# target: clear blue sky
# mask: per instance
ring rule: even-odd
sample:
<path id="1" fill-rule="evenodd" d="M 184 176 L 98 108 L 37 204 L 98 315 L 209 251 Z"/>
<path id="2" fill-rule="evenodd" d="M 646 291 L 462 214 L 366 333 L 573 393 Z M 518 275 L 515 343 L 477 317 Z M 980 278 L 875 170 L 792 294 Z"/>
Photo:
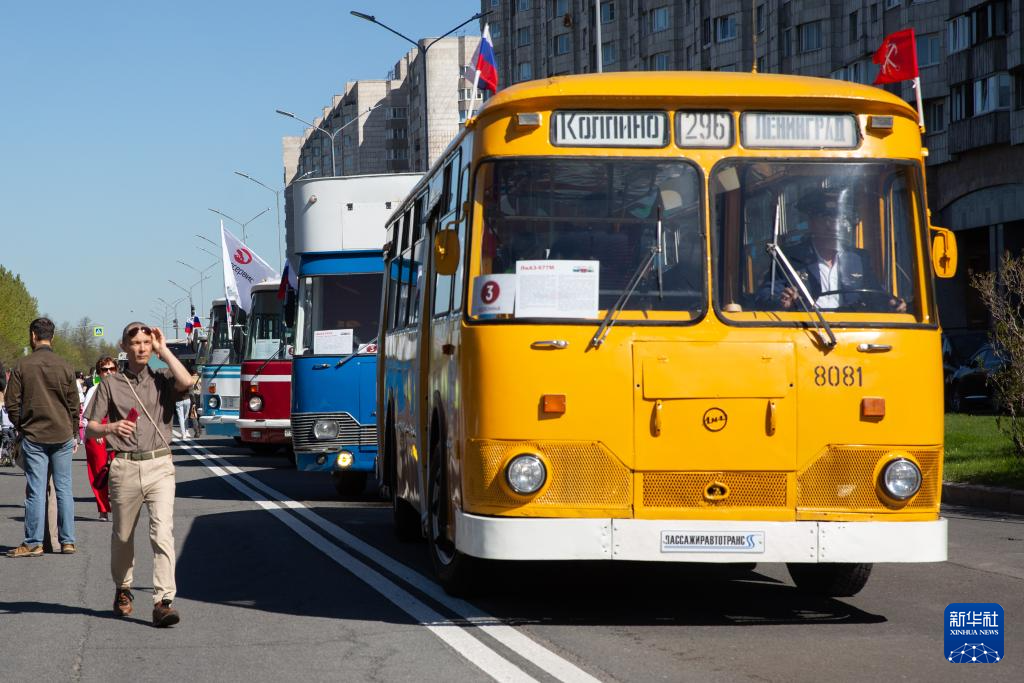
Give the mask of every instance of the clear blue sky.
<path id="1" fill-rule="evenodd" d="M 278 107 L 311 121 L 350 80 L 383 78 L 411 45 L 374 25 L 350 16 L 350 9 L 368 13 L 414 39 L 442 34 L 480 10 L 480 0 L 367 0 L 301 4 L 263 0 L 181 0 L 171 3 L 122 0 L 4 3 L 0 43 L 0 264 L 21 275 L 42 310 L 59 323 L 87 316 L 106 326 L 112 342 L 123 325 L 136 318 L 153 322 L 157 296 L 172 301 L 184 295 L 166 280 L 170 277 L 186 287 L 198 281 L 197 274 L 175 262 L 181 259 L 200 269 L 212 263 L 196 233 L 219 242 L 219 217 L 207 210 L 212 206 L 244 222 L 268 206 L 271 210 L 248 226 L 249 244 L 272 265 L 278 262 L 274 194 L 232 173 L 240 169 L 274 188 L 282 185 L 281 137 L 302 133 L 299 123 L 273 113 Z M 204 283 L 206 301 L 224 290 L 219 266 Z M 461 30 L 471 35 L 480 31 L 475 21 Z M 187 303 L 178 307 L 182 319 L 187 312 Z"/>

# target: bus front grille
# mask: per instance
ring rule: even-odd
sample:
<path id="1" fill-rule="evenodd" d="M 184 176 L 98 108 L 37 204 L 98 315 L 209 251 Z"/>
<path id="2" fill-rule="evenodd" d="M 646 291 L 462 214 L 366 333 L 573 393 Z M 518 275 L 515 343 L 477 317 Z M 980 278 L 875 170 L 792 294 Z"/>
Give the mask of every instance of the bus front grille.
<path id="1" fill-rule="evenodd" d="M 825 511 L 848 511 L 868 513 L 902 511 L 929 511 L 938 509 L 941 480 L 940 464 L 942 451 L 938 448 L 923 449 L 868 446 L 831 446 L 797 475 L 797 509 L 804 512 Z M 922 485 L 918 493 L 904 505 L 886 505 L 876 492 L 878 464 L 887 454 L 897 450 L 906 452 L 918 462 L 922 475 Z"/>
<path id="2" fill-rule="evenodd" d="M 528 507 L 541 516 L 558 514 L 554 511 L 559 508 L 583 509 L 621 515 L 630 511 L 632 499 L 632 479 L 630 471 L 602 444 L 597 442 L 470 440 L 470 457 L 463 458 L 466 503 L 470 508 L 480 511 L 499 512 L 503 509 Z M 535 498 L 525 498 L 512 494 L 504 480 L 504 469 L 509 459 L 517 453 L 539 453 L 548 465 L 548 482 Z"/>
<path id="3" fill-rule="evenodd" d="M 344 447 L 377 446 L 376 424 L 364 425 L 360 424 L 348 413 L 304 413 L 306 414 L 291 414 L 291 424 L 293 447 L 296 451 L 334 451 Z M 339 424 L 339 432 L 336 438 L 326 440 L 316 439 L 313 434 L 313 426 L 319 420 L 329 420 Z"/>
<path id="4" fill-rule="evenodd" d="M 734 471 L 727 472 L 642 472 L 643 506 L 649 508 L 782 508 L 787 505 L 787 474 L 783 472 L 757 472 Z M 719 498 L 707 495 L 708 487 L 721 486 L 724 494 Z"/>

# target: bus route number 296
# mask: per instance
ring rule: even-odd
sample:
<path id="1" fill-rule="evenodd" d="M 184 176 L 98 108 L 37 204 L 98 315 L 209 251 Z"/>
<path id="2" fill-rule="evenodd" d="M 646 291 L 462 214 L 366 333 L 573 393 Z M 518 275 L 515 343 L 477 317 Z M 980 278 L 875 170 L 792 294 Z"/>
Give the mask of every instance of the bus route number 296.
<path id="1" fill-rule="evenodd" d="M 847 365 L 841 366 L 833 366 L 817 365 L 814 370 L 814 384 L 821 387 L 838 387 L 843 386 L 848 387 L 859 386 L 863 386 L 862 368 Z"/>

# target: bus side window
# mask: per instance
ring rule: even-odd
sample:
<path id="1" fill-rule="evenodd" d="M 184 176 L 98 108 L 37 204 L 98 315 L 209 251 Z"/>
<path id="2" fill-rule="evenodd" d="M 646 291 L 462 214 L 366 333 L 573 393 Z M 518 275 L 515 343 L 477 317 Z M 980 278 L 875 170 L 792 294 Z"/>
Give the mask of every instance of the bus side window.
<path id="1" fill-rule="evenodd" d="M 463 293 L 465 287 L 464 278 L 464 265 L 467 255 L 467 230 L 472 214 L 463 216 L 463 209 L 469 195 L 470 167 L 468 163 L 463 169 L 459 179 L 458 198 L 456 206 L 456 217 L 459 221 L 458 228 L 461 257 L 453 278 L 451 311 L 460 311 L 462 307 Z"/>
<path id="2" fill-rule="evenodd" d="M 385 255 L 384 301 L 384 309 L 382 313 L 382 331 L 391 332 L 394 328 L 394 313 L 400 268 L 396 256 L 399 250 L 398 245 L 400 235 L 401 217 L 389 227 L 391 238 L 388 251 Z"/>
<path id="3" fill-rule="evenodd" d="M 408 267 L 410 254 L 410 223 L 411 209 L 407 209 L 402 219 L 402 223 L 400 247 L 398 262 L 398 283 L 395 306 L 394 328 L 399 329 L 405 327 L 409 282 Z"/>
<path id="4" fill-rule="evenodd" d="M 453 174 L 457 172 L 459 152 L 457 150 L 455 155 L 444 168 L 443 177 L 443 194 L 438 206 L 437 213 L 442 216 L 436 223 L 431 225 L 429 235 L 435 235 L 437 231 L 445 229 L 456 217 L 456 209 L 457 197 L 452 198 Z M 451 300 L 452 275 L 435 274 L 434 298 L 432 312 L 434 317 L 446 315 L 449 311 Z M 428 240 L 428 247 L 432 244 Z"/>
<path id="5" fill-rule="evenodd" d="M 412 219 L 412 245 L 408 253 L 409 257 L 406 263 L 409 277 L 407 323 L 411 326 L 416 325 L 419 320 L 421 301 L 421 290 L 420 281 L 422 274 L 424 234 L 424 220 L 423 211 L 427 196 L 422 196 L 415 202 Z"/>

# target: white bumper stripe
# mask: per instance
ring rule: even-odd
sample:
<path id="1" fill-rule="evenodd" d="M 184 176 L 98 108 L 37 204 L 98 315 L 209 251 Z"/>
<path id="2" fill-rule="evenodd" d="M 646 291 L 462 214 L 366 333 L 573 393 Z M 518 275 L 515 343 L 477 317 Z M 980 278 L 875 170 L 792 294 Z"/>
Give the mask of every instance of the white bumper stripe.
<path id="1" fill-rule="evenodd" d="M 474 515 L 460 512 L 456 521 L 458 550 L 473 556 L 501 560 L 585 560 L 602 559 L 679 562 L 937 562 L 947 560 L 947 523 L 945 519 L 917 522 L 755 522 L 684 520 L 498 518 Z M 695 552 L 662 552 L 662 532 L 709 534 L 763 533 L 763 552 L 717 552 L 706 550 Z"/>
<path id="2" fill-rule="evenodd" d="M 237 416 L 225 415 L 205 415 L 200 417 L 200 425 L 213 424 L 233 424 L 238 420 Z"/>
<path id="3" fill-rule="evenodd" d="M 272 382 L 285 383 L 291 383 L 291 375 L 271 375 L 261 374 L 259 375 L 242 375 L 240 380 L 245 381 L 252 382 L 255 376 L 257 383 L 268 383 Z"/>
<path id="4" fill-rule="evenodd" d="M 250 429 L 285 429 L 290 428 L 290 419 L 268 419 L 264 420 L 254 419 L 244 419 L 240 418 L 235 422 L 239 428 Z"/>

